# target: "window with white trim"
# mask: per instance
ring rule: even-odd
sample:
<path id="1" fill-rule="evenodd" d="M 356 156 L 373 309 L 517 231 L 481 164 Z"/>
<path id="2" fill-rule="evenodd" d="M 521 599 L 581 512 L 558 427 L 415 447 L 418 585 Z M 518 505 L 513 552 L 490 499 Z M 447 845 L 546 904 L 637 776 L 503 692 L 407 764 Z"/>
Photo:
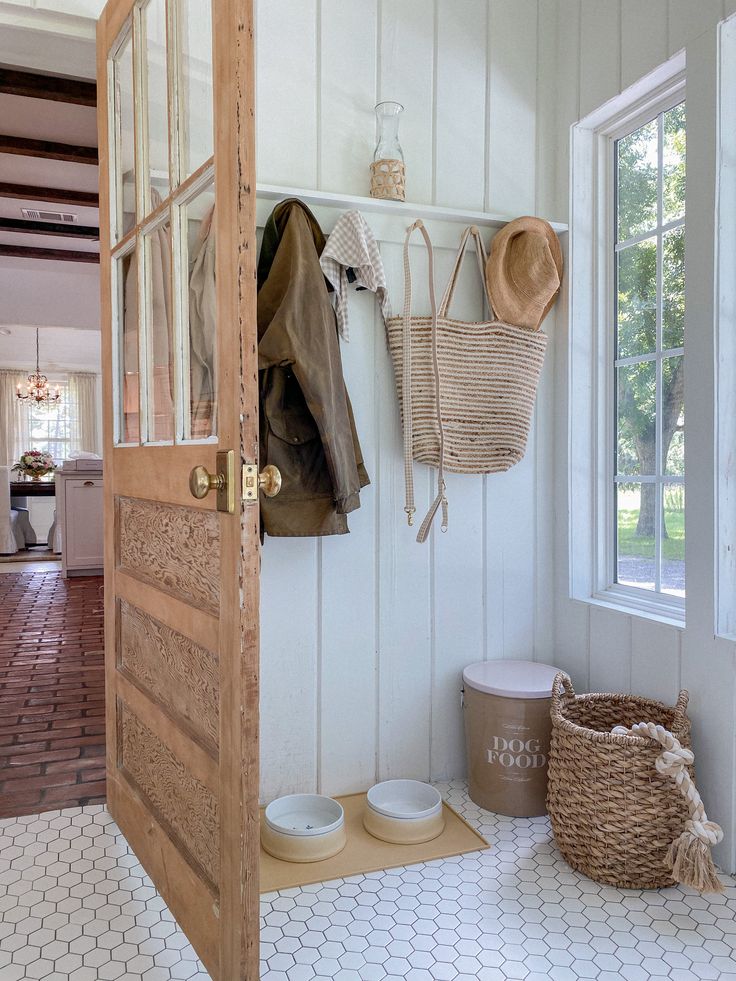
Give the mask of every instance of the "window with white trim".
<path id="1" fill-rule="evenodd" d="M 679 53 L 571 127 L 571 201 L 568 276 L 569 329 L 568 364 L 568 414 L 569 588 L 571 597 L 682 625 L 685 618 L 685 428 L 684 424 L 685 222 L 685 51 Z"/>
<path id="2" fill-rule="evenodd" d="M 613 527 L 612 582 L 628 588 L 685 597 L 684 453 L 685 157 L 686 123 L 684 100 L 612 141 L 614 206 L 612 299 L 614 307 L 612 355 L 614 377 L 613 448 Z"/>

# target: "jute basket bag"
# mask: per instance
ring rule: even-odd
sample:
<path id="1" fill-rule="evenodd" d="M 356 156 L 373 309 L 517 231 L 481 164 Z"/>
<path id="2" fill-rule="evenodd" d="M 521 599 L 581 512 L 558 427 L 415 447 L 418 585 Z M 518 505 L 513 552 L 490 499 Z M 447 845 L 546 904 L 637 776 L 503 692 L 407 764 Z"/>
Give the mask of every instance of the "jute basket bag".
<path id="1" fill-rule="evenodd" d="M 568 676 L 559 672 L 554 681 L 551 706 L 552 734 L 548 773 L 547 805 L 556 844 L 568 864 L 596 881 L 623 888 L 642 889 L 666 887 L 677 881 L 707 892 L 723 890 L 710 857 L 710 847 L 724 837 L 718 825 L 708 820 L 693 781 L 694 757 L 690 749 L 691 727 L 687 714 L 688 693 L 682 690 L 674 708 L 657 701 L 626 694 L 600 694 L 576 695 Z"/>
<path id="2" fill-rule="evenodd" d="M 437 509 L 442 508 L 444 531 L 447 527 L 448 513 L 444 473 L 485 474 L 505 471 L 524 457 L 547 340 L 543 333 L 496 320 L 485 283 L 486 253 L 479 230 L 473 225 L 464 231 L 448 285 L 440 303 L 436 306 L 432 244 L 424 224 L 419 220 L 408 228 L 404 248 L 405 295 L 403 316 L 389 318 L 386 323 L 389 346 L 393 363 L 403 423 L 407 514 L 411 526 L 415 511 L 412 460 L 438 468 L 437 495 L 418 533 L 417 541 L 425 541 Z M 486 321 L 468 322 L 451 318 L 449 311 L 465 250 L 471 238 L 475 241 L 476 256 L 491 319 Z M 409 243 L 413 231 L 420 230 L 427 248 L 430 303 L 430 316 L 411 316 L 412 288 Z"/>

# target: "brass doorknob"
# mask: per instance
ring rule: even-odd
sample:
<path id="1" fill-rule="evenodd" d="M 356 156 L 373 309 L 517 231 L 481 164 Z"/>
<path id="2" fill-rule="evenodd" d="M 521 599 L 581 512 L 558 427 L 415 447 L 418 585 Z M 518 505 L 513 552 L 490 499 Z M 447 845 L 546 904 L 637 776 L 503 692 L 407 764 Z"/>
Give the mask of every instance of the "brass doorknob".
<path id="1" fill-rule="evenodd" d="M 225 485 L 225 478 L 222 473 L 212 474 L 207 471 L 206 467 L 199 465 L 192 469 L 189 476 L 189 488 L 192 495 L 197 499 L 204 499 L 211 490 L 221 491 Z"/>
<path id="2" fill-rule="evenodd" d="M 259 488 L 267 498 L 275 497 L 280 492 L 282 485 L 282 477 L 280 472 L 277 467 L 271 464 L 266 466 L 258 475 L 258 482 Z"/>

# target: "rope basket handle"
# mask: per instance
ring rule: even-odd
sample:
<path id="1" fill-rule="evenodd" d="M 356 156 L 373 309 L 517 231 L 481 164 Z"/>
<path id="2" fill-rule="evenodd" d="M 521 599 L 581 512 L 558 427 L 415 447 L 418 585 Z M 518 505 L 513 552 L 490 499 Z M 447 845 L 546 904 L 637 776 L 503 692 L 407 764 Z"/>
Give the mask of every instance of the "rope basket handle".
<path id="1" fill-rule="evenodd" d="M 575 699 L 576 695 L 570 676 L 562 671 L 558 671 L 554 679 L 552 687 L 551 712 L 552 717 L 558 719 L 563 719 L 562 714 L 563 702 Z"/>
<path id="2" fill-rule="evenodd" d="M 681 690 L 674 708 L 674 720 L 676 727 L 685 727 L 687 724 L 687 710 L 689 699 L 689 692 L 686 690 Z"/>
<path id="3" fill-rule="evenodd" d="M 641 722 L 629 727 L 619 726 L 613 727 L 612 734 L 648 738 L 662 746 L 662 751 L 655 761 L 655 768 L 661 776 L 671 778 L 686 801 L 690 816 L 680 837 L 671 844 L 666 857 L 667 867 L 671 869 L 675 881 L 694 888 L 701 893 L 708 892 L 721 893 L 725 890 L 718 876 L 711 854 L 711 848 L 721 842 L 724 837 L 723 829 L 715 822 L 709 821 L 701 798 L 688 769 L 694 762 L 694 755 L 692 751 L 684 747 L 672 733 L 659 724 Z M 681 692 L 676 706 L 687 705 L 687 692 Z"/>

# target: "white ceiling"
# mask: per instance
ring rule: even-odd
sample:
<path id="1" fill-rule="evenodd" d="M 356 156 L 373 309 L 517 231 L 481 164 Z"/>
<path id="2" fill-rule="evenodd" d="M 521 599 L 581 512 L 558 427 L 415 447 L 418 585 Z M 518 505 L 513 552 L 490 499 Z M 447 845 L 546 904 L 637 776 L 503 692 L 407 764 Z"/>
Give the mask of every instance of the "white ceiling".
<path id="1" fill-rule="evenodd" d="M 21 259 L 10 257 L 0 257 L 0 326 L 19 324 L 61 326 L 99 331 L 100 318 L 99 305 L 99 265 L 93 264 Z"/>
<path id="2" fill-rule="evenodd" d="M 92 107 L 18 96 L 0 93 L 0 116 L 3 134 L 84 146 L 97 146 L 97 133 L 96 110 Z"/>
<path id="3" fill-rule="evenodd" d="M 97 192 L 98 186 L 98 170 L 96 166 L 5 154 L 0 154 L 0 181 L 20 183 L 75 190 Z"/>
<path id="4" fill-rule="evenodd" d="M 83 238 L 79 238 L 40 234 L 28 234 L 0 229 L 0 245 L 20 245 L 33 248 L 88 252 L 94 254 L 98 252 L 98 242 Z M 34 262 L 40 260 L 29 260 Z"/>
<path id="5" fill-rule="evenodd" d="M 71 213 L 77 216 L 79 225 L 97 227 L 99 223 L 99 213 L 97 208 L 87 207 L 57 203 L 51 203 L 34 199 L 0 198 L 0 217 L 22 220 L 22 208 L 39 209 Z"/>
<path id="6" fill-rule="evenodd" d="M 42 373 L 50 375 L 55 371 L 74 369 L 100 371 L 100 334 L 67 328 L 43 328 L 39 333 L 40 363 Z M 4 335 L 0 327 L 0 367 L 14 367 L 27 374 L 35 369 L 35 329 L 27 326 L 13 326 L 10 335 Z"/>
<path id="7" fill-rule="evenodd" d="M 96 70 L 95 55 L 95 19 L 104 8 L 104 0 L 0 0 L 0 64 L 79 78 L 94 78 Z"/>
<path id="8" fill-rule="evenodd" d="M 79 362 L 77 348 L 90 343 L 89 331 L 99 331 L 99 266 L 95 264 L 24 257 L 0 257 L 0 326 L 11 326 L 15 333 L 21 325 L 82 329 L 72 332 L 73 340 L 58 342 L 69 347 L 73 363 Z M 95 0 L 0 0 L 0 62 L 23 71 L 28 69 L 87 78 L 94 76 L 94 24 L 89 18 L 98 14 L 104 3 Z M 95 108 L 0 93 L 0 132 L 7 135 L 85 146 L 96 146 L 98 138 Z M 0 182 L 97 193 L 99 168 L 94 166 L 0 153 Z M 99 242 L 75 237 L 0 231 L 0 245 L 83 252 L 99 252 Z M 0 218 L 23 219 L 21 208 L 65 212 L 78 216 L 77 225 L 99 227 L 98 209 L 32 199 L 0 198 Z M 0 334 L 0 354 L 6 362 L 14 345 Z M 98 339 L 91 358 L 99 358 Z"/>

